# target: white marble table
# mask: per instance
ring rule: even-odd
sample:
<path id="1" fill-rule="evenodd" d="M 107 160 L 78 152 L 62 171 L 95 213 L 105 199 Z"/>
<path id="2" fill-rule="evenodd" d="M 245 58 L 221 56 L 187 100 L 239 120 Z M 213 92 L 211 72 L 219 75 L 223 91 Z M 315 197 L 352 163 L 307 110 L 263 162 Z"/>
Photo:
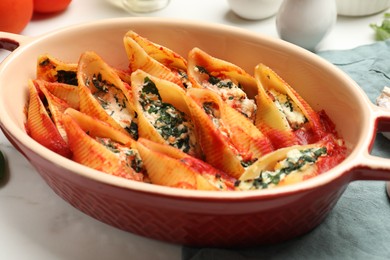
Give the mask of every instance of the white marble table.
<path id="1" fill-rule="evenodd" d="M 121 231 L 95 220 L 73 208 L 54 193 L 39 176 L 27 161 L 12 147 L 1 132 L 0 132 L 0 148 L 6 156 L 9 169 L 9 177 L 5 182 L 0 184 L 0 258 L 9 260 L 30 259 L 48 260 L 57 259 L 89 260 L 110 259 L 181 259 L 181 246 L 169 244 L 152 240 Z M 230 11 L 226 0 L 172 0 L 168 7 L 160 11 L 144 15 L 151 16 L 171 17 L 205 21 L 236 26 L 259 33 L 277 37 L 274 17 L 259 21 L 251 21 L 240 19 Z M 35 17 L 21 34 L 34 37 L 53 30 L 70 25 L 101 19 L 128 16 L 132 15 L 111 5 L 105 0 L 74 0 L 65 12 L 56 15 Z M 374 33 L 368 25 L 372 23 L 379 23 L 382 19 L 383 13 L 357 18 L 339 17 L 335 27 L 319 47 L 320 50 L 335 49 L 347 49 L 374 42 Z M 10 53 L 0 49 L 0 62 Z"/>

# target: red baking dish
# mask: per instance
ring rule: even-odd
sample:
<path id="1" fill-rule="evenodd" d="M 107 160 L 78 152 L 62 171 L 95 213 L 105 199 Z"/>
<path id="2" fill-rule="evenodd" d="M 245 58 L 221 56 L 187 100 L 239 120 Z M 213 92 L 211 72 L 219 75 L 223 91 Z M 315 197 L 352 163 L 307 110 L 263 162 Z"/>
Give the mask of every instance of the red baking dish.
<path id="1" fill-rule="evenodd" d="M 358 85 L 338 68 L 313 53 L 283 41 L 233 27 L 194 21 L 154 18 L 120 18 L 98 21 L 69 27 L 36 37 L 30 37 L 0 32 L 0 46 L 13 51 L 0 65 L 0 127 L 11 143 L 26 157 L 56 194 L 84 213 L 114 227 L 147 237 L 169 242 L 194 246 L 247 246 L 281 242 L 307 233 L 322 222 L 335 205 L 349 183 L 356 180 L 390 180 L 390 160 L 369 155 L 376 133 L 382 131 L 390 131 L 390 113 L 372 104 Z M 261 62 L 272 68 L 286 81 L 316 110 L 324 109 L 335 124 L 337 132 L 345 141 L 348 151 L 346 159 L 334 168 L 313 178 L 293 185 L 257 191 L 225 192 L 186 190 L 131 181 L 99 172 L 65 158 L 45 148 L 27 135 L 24 124 L 26 119 L 24 109 L 28 98 L 27 81 L 35 77 L 37 56 L 48 53 L 65 61 L 76 62 L 83 51 L 95 51 L 109 64 L 119 68 L 127 68 L 128 62 L 122 40 L 127 30 L 133 30 L 145 37 L 177 52 L 185 57 L 190 49 L 197 47 L 206 51 L 214 56 L 222 58 L 238 65 L 251 73 L 256 65 Z"/>

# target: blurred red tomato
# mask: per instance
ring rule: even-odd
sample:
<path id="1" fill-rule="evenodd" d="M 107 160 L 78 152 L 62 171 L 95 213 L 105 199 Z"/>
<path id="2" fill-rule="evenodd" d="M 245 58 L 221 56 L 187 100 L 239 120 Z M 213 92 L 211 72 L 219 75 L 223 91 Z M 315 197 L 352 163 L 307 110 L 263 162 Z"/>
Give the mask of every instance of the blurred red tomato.
<path id="1" fill-rule="evenodd" d="M 20 33 L 27 25 L 32 18 L 33 10 L 33 0 L 0 0 L 0 31 L 4 31 L 14 33 Z"/>
<path id="2" fill-rule="evenodd" d="M 34 4 L 34 12 L 41 13 L 50 13 L 59 12 L 65 10 L 68 6 L 70 4 L 71 0 L 33 0 Z"/>

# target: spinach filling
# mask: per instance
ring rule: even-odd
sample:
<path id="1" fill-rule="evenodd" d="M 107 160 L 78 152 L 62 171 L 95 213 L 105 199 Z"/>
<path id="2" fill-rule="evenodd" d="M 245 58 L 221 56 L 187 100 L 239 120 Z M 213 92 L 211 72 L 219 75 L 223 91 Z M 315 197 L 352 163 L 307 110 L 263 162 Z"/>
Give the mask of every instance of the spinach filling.
<path id="1" fill-rule="evenodd" d="M 49 66 L 57 72 L 56 79 L 57 77 L 56 81 L 60 83 L 63 83 L 75 86 L 78 86 L 77 73 L 76 71 L 66 70 L 56 70 L 56 66 L 53 64 L 49 58 L 46 58 L 39 63 L 39 66 L 44 67 Z"/>
<path id="2" fill-rule="evenodd" d="M 235 186 L 239 188 L 248 189 L 264 189 L 273 186 L 277 185 L 282 180 L 289 174 L 295 171 L 303 171 L 305 166 L 315 164 L 319 157 L 327 155 L 327 151 L 326 147 L 321 147 L 319 148 L 310 148 L 303 150 L 293 150 L 294 154 L 292 157 L 289 152 L 287 158 L 279 162 L 280 168 L 273 171 L 269 170 L 261 171 L 258 178 L 248 180 L 240 181 L 241 180 L 236 181 Z"/>
<path id="3" fill-rule="evenodd" d="M 108 92 L 110 86 L 111 87 L 115 87 L 114 85 L 109 83 L 105 80 L 102 77 L 101 73 L 99 73 L 96 75 L 94 74 L 92 78 L 92 83 L 97 90 L 104 92 Z M 88 83 L 89 85 L 89 82 Z"/>
<path id="4" fill-rule="evenodd" d="M 147 77 L 144 80 L 144 84 L 140 96 L 140 103 L 143 109 L 149 116 L 148 118 L 154 120 L 149 120 L 162 137 L 171 145 L 187 153 L 190 151 L 190 132 L 189 123 L 185 114 L 174 107 L 171 104 L 163 102 L 155 83 Z"/>
<path id="5" fill-rule="evenodd" d="M 142 160 L 137 150 L 126 147 L 119 144 L 109 139 L 105 138 L 97 138 L 97 141 L 103 145 L 109 150 L 123 160 L 126 166 L 132 168 L 135 172 L 140 173 L 144 172 L 145 170 L 144 169 Z"/>
<path id="6" fill-rule="evenodd" d="M 219 78 L 214 76 L 203 67 L 201 66 L 196 66 L 196 67 L 200 73 L 207 74 L 208 76 L 208 82 L 213 85 L 217 86 L 219 88 L 225 88 L 232 89 L 233 87 L 237 87 L 241 89 L 242 89 L 241 85 L 240 84 L 237 86 L 231 81 L 222 80 Z"/>
<path id="7" fill-rule="evenodd" d="M 57 72 L 57 81 L 60 83 L 65 83 L 71 85 L 78 86 L 77 74 L 75 71 L 71 71 L 59 70 Z"/>
<path id="8" fill-rule="evenodd" d="M 130 126 L 126 126 L 125 129 L 133 138 L 135 140 L 137 140 L 139 137 L 138 130 L 138 126 L 137 124 L 133 119 L 130 124 Z"/>
<path id="9" fill-rule="evenodd" d="M 244 161 L 246 160 L 241 160 L 241 165 L 245 168 L 249 167 L 251 165 L 259 159 L 257 158 L 255 158 L 253 159 L 248 160 Z"/>

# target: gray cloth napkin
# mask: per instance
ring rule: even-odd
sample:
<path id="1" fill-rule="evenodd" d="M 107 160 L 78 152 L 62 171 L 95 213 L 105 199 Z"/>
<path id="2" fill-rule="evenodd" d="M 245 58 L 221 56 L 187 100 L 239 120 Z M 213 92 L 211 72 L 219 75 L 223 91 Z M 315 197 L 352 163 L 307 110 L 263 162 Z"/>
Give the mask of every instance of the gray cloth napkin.
<path id="1" fill-rule="evenodd" d="M 217 260 L 270 259 L 383 259 L 390 259 L 390 201 L 385 192 L 385 181 L 356 181 L 351 183 L 323 223 L 306 235 L 280 244 L 243 249 L 209 248 L 200 248 L 182 247 L 182 259 L 189 260 L 204 260 L 208 259 Z M 390 86 L 390 40 L 358 47 L 350 50 L 327 51 L 316 53 L 337 66 L 344 71 L 362 87 L 373 104 L 385 85 Z M 378 133 L 374 146 L 372 154 L 381 157 L 390 158 L 390 141 Z"/>

